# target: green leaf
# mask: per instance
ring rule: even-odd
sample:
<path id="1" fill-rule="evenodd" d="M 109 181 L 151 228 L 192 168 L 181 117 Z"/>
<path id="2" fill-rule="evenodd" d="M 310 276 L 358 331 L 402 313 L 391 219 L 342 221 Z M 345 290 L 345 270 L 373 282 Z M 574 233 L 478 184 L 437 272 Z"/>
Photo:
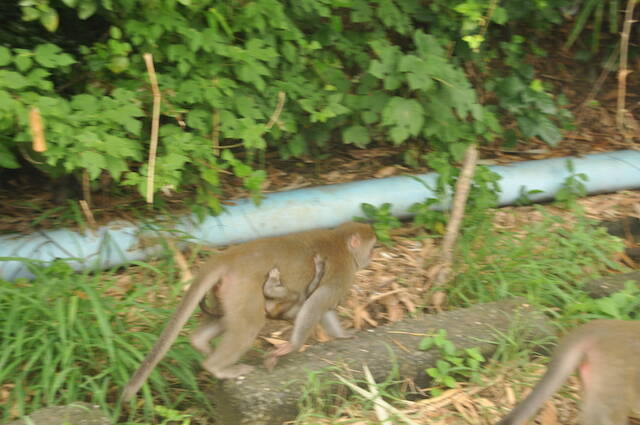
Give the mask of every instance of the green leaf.
<path id="1" fill-rule="evenodd" d="M 432 35 L 426 34 L 419 30 L 417 30 L 414 35 L 414 42 L 420 57 L 425 57 L 429 56 L 436 57 L 446 57 L 446 53 L 436 38 Z"/>
<path id="2" fill-rule="evenodd" d="M 87 19 L 96 13 L 97 7 L 97 1 L 93 0 L 81 0 L 77 9 L 78 13 L 78 17 L 82 20 Z"/>
<path id="3" fill-rule="evenodd" d="M 309 150 L 308 144 L 305 138 L 301 133 L 296 134 L 288 141 L 287 146 L 292 156 L 300 156 L 308 152 Z"/>
<path id="4" fill-rule="evenodd" d="M 130 115 L 125 118 L 124 117 L 121 121 L 122 126 L 131 134 L 135 135 L 139 135 L 142 127 L 142 123 L 137 119 Z"/>
<path id="5" fill-rule="evenodd" d="M 88 171 L 91 180 L 96 179 L 100 174 L 102 170 L 106 168 L 106 161 L 104 155 L 93 151 L 86 151 L 81 153 L 80 154 L 80 160 L 79 164 Z"/>
<path id="6" fill-rule="evenodd" d="M 141 155 L 141 146 L 137 141 L 122 137 L 111 135 L 104 135 L 105 148 L 109 155 L 118 158 L 140 159 Z M 110 170 L 112 168 L 106 167 Z"/>
<path id="7" fill-rule="evenodd" d="M 465 41 L 473 51 L 477 52 L 482 44 L 485 40 L 485 39 L 482 35 L 476 34 L 474 35 L 467 35 L 462 37 L 463 41 Z"/>
<path id="8" fill-rule="evenodd" d="M 266 142 L 263 137 L 262 137 L 266 130 L 264 124 L 250 124 L 247 122 L 246 126 L 240 133 L 241 139 L 243 140 L 244 146 L 248 149 L 266 149 Z M 246 122 L 243 118 L 243 123 Z"/>
<path id="9" fill-rule="evenodd" d="M 387 66 L 378 60 L 376 59 L 375 59 L 371 61 L 370 65 L 369 70 L 368 70 L 370 74 L 380 79 L 383 79 L 388 70 L 388 66 Z"/>
<path id="10" fill-rule="evenodd" d="M 602 299 L 596 300 L 596 304 L 600 311 L 614 318 L 620 318 L 620 312 L 618 306 L 613 299 L 609 298 Z"/>
<path id="11" fill-rule="evenodd" d="M 21 167 L 20 163 L 17 160 L 13 153 L 4 145 L 0 143 L 0 168 L 16 169 Z"/>
<path id="12" fill-rule="evenodd" d="M 491 16 L 491 20 L 496 23 L 500 25 L 504 25 L 508 20 L 508 13 L 506 9 L 500 6 L 497 6 L 494 10 L 492 15 Z"/>
<path id="13" fill-rule="evenodd" d="M 11 51 L 7 48 L 3 46 L 0 46 L 0 66 L 4 66 L 8 65 L 11 61 L 12 56 L 11 55 Z"/>
<path id="14" fill-rule="evenodd" d="M 545 116 L 537 115 L 533 117 L 525 116 L 518 117 L 517 121 L 522 132 L 525 137 L 529 138 L 537 136 L 550 145 L 554 146 L 562 139 L 562 135 L 555 124 Z"/>
<path id="15" fill-rule="evenodd" d="M 394 143 L 397 144 L 401 143 L 409 137 L 418 135 L 424 123 L 424 110 L 418 101 L 414 99 L 407 99 L 399 97 L 393 97 L 388 103 L 383 112 L 383 125 L 392 126 L 390 134 Z"/>
<path id="16" fill-rule="evenodd" d="M 21 5 L 22 15 L 22 20 L 28 22 L 36 20 L 40 17 L 40 11 L 37 9 L 33 7 L 28 6 L 28 7 Z"/>
<path id="17" fill-rule="evenodd" d="M 436 378 L 440 376 L 440 371 L 439 373 L 438 369 L 431 367 L 433 368 L 430 368 L 426 369 L 427 374 L 433 378 Z"/>
<path id="18" fill-rule="evenodd" d="M 12 71 L 0 70 L 0 85 L 8 88 L 16 90 L 20 90 L 29 85 L 29 81 L 22 75 L 16 72 Z"/>
<path id="19" fill-rule="evenodd" d="M 373 16 L 373 11 L 367 0 L 355 0 L 350 6 L 352 9 L 351 16 L 351 20 L 356 23 L 370 22 Z"/>
<path id="20" fill-rule="evenodd" d="M 227 21 L 223 15 L 219 13 L 217 9 L 213 7 L 212 7 L 208 9 L 208 11 L 215 19 L 220 25 L 228 37 L 233 37 L 233 32 L 230 27 Z"/>
<path id="21" fill-rule="evenodd" d="M 378 56 L 380 60 L 375 59 L 370 62 L 370 65 L 368 70 L 370 74 L 380 79 L 382 79 L 389 75 L 395 75 L 398 59 L 401 54 L 399 47 L 390 45 L 387 40 L 377 40 L 370 43 L 371 47 Z"/>
<path id="22" fill-rule="evenodd" d="M 248 96 L 236 96 L 235 99 L 235 103 L 236 109 L 240 116 L 245 117 L 256 119 L 263 117 L 259 110 L 256 106 L 256 103 L 254 97 Z"/>
<path id="23" fill-rule="evenodd" d="M 407 73 L 407 80 L 412 91 L 413 90 L 430 90 L 434 85 L 433 80 L 429 74 L 425 62 L 419 57 L 412 55 L 406 55 L 401 58 L 398 67 L 399 71 Z"/>
<path id="24" fill-rule="evenodd" d="M 451 356 L 456 354 L 457 350 L 452 341 L 446 340 L 442 347 L 444 354 Z"/>
<path id="25" fill-rule="evenodd" d="M 398 75 L 394 74 L 387 76 L 384 80 L 384 86 L 385 90 L 392 91 L 393 91 L 399 88 L 402 84 L 403 79 Z"/>
<path id="26" fill-rule="evenodd" d="M 550 145 L 553 146 L 557 145 L 562 139 L 562 135 L 556 125 L 549 119 L 545 118 L 540 124 L 537 131 L 541 139 Z"/>
<path id="27" fill-rule="evenodd" d="M 367 110 L 368 111 L 363 111 L 361 115 L 362 120 L 367 124 L 371 124 L 376 123 L 379 119 L 379 114 L 375 112 Z"/>
<path id="28" fill-rule="evenodd" d="M 70 104 L 73 109 L 87 113 L 96 113 L 99 111 L 100 107 L 97 97 L 87 94 L 81 94 L 73 97 Z"/>
<path id="29" fill-rule="evenodd" d="M 450 376 L 446 376 L 443 380 L 442 383 L 449 388 L 455 388 L 457 387 L 457 383 L 455 379 L 454 378 Z"/>
<path id="30" fill-rule="evenodd" d="M 22 105 L 12 97 L 8 92 L 4 90 L 0 90 L 0 111 L 12 111 L 13 114 L 18 107 L 18 105 Z"/>
<path id="31" fill-rule="evenodd" d="M 481 362 L 485 360 L 479 349 L 477 347 L 473 347 L 465 350 L 468 356 L 477 361 Z"/>
<path id="32" fill-rule="evenodd" d="M 119 27 L 115 26 L 111 26 L 109 30 L 110 36 L 112 39 L 119 40 L 122 38 L 122 31 Z"/>
<path id="33" fill-rule="evenodd" d="M 349 144 L 353 144 L 358 147 L 363 148 L 370 143 L 371 139 L 368 131 L 366 127 L 359 125 L 353 125 L 343 130 L 342 134 L 343 142 Z"/>
<path id="34" fill-rule="evenodd" d="M 400 58 L 398 65 L 398 70 L 401 72 L 411 72 L 421 68 L 424 66 L 424 61 L 420 58 L 414 55 L 405 55 Z"/>
<path id="35" fill-rule="evenodd" d="M 105 159 L 106 159 L 106 169 L 112 176 L 116 181 L 119 181 L 123 173 L 125 173 L 128 169 L 128 165 L 127 161 L 121 158 L 114 157 L 108 154 Z"/>
<path id="36" fill-rule="evenodd" d="M 34 57 L 36 61 L 41 65 L 48 68 L 55 68 L 58 64 L 57 58 L 56 56 L 61 53 L 61 49 L 56 45 L 49 43 L 38 45 L 34 50 Z"/>
<path id="37" fill-rule="evenodd" d="M 130 64 L 128 57 L 124 56 L 116 56 L 111 58 L 106 67 L 111 71 L 116 74 L 122 73 L 128 69 Z"/>
<path id="38" fill-rule="evenodd" d="M 419 345 L 419 349 L 422 350 L 426 350 L 424 351 L 431 349 L 434 345 L 434 339 L 429 337 L 425 337 L 420 341 Z"/>
<path id="39" fill-rule="evenodd" d="M 20 72 L 24 73 L 31 67 L 33 63 L 33 59 L 29 56 L 25 55 L 17 55 L 14 59 L 14 63 L 15 63 L 17 68 Z"/>
<path id="40" fill-rule="evenodd" d="M 255 87 L 261 92 L 263 91 L 266 85 L 265 81 L 261 76 L 261 74 L 268 74 L 268 72 L 262 72 L 265 70 L 264 66 L 254 63 L 250 64 L 244 63 L 236 67 L 237 75 L 239 79 L 245 82 L 254 84 Z"/>
<path id="41" fill-rule="evenodd" d="M 390 0 L 378 0 L 378 4 L 377 13 L 378 17 L 386 26 L 395 30 L 401 34 L 406 34 L 411 26 L 409 17 L 400 11 L 396 5 Z"/>
<path id="42" fill-rule="evenodd" d="M 40 15 L 40 21 L 43 26 L 50 32 L 54 32 L 57 30 L 59 23 L 59 19 L 57 11 L 53 8 L 47 7 L 45 11 Z"/>
<path id="43" fill-rule="evenodd" d="M 440 372 L 444 373 L 448 373 L 448 372 L 451 368 L 451 367 L 450 363 L 442 359 L 438 359 L 437 361 L 436 359 L 436 367 Z"/>
<path id="44" fill-rule="evenodd" d="M 467 144 L 463 143 L 450 143 L 449 145 L 448 143 L 448 148 L 452 155 L 455 161 L 462 161 L 467 150 Z"/>
<path id="45" fill-rule="evenodd" d="M 211 113 L 205 110 L 200 108 L 196 108 L 188 112 L 186 121 L 188 126 L 192 128 L 197 129 L 204 132 L 209 131 L 210 127 Z"/>

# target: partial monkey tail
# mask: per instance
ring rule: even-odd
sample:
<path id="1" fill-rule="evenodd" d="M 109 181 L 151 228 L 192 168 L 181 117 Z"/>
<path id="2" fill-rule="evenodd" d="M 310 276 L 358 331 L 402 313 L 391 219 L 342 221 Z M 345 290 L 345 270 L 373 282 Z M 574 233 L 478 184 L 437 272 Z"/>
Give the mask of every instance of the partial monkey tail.
<path id="1" fill-rule="evenodd" d="M 144 383 L 154 368 L 165 355 L 175 340 L 193 312 L 209 290 L 220 281 L 224 273 L 224 268 L 221 264 L 212 269 L 208 269 L 208 273 L 199 275 L 189 288 L 183 297 L 178 307 L 151 350 L 144 359 L 138 369 L 130 379 L 122 391 L 121 398 L 122 401 L 127 401 L 135 395 Z"/>

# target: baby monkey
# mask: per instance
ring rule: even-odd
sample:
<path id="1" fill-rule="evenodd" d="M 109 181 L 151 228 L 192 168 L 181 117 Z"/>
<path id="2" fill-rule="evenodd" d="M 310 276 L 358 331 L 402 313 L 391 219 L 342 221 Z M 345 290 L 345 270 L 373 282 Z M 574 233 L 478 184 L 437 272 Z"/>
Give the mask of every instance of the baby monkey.
<path id="1" fill-rule="evenodd" d="M 631 321 L 602 319 L 592 321 L 580 326 L 568 334 L 558 345 L 554 351 L 551 362 L 545 374 L 526 399 L 517 406 L 496 425 L 517 425 L 522 424 L 536 413 L 543 403 L 555 393 L 574 370 L 578 369 L 582 384 L 581 414 L 579 423 L 583 425 L 624 425 L 628 423 L 628 418 L 640 412 L 640 321 Z"/>
<path id="2" fill-rule="evenodd" d="M 325 263 L 321 256 L 317 254 L 313 257 L 315 272 L 313 279 L 302 292 L 295 291 L 287 287 L 280 279 L 280 271 L 277 266 L 272 268 L 269 272 L 263 286 L 263 293 L 265 297 L 265 311 L 268 318 L 272 319 L 293 320 L 296 316 L 305 300 L 313 293 L 324 276 L 325 268 Z M 201 310 L 207 315 L 212 318 L 217 318 L 221 317 L 222 313 L 219 308 L 219 304 L 214 303 L 214 310 L 206 304 L 206 298 L 203 298 L 199 304 Z"/>
<path id="3" fill-rule="evenodd" d="M 324 275 L 325 269 L 325 263 L 321 256 L 317 254 L 313 257 L 315 269 L 315 274 L 312 280 L 307 286 L 305 290 L 301 293 L 288 289 L 280 279 L 280 270 L 276 267 L 272 268 L 269 273 L 263 287 L 263 291 L 265 298 L 265 310 L 268 318 L 273 319 L 278 319 L 291 320 L 295 318 L 303 304 L 305 300 L 309 298 L 318 286 Z M 274 368 L 278 361 L 276 350 L 269 353 L 266 357 L 263 363 L 264 367 L 270 371 Z"/>
<path id="4" fill-rule="evenodd" d="M 295 318 L 304 302 L 313 293 L 324 276 L 325 268 L 325 263 L 323 258 L 317 254 L 313 257 L 315 269 L 315 274 L 312 280 L 307 286 L 305 290 L 299 293 L 288 288 L 284 285 L 280 279 L 280 271 L 278 267 L 275 267 L 270 270 L 263 287 L 263 291 L 265 298 L 265 310 L 268 318 L 273 319 L 280 319 L 291 320 Z"/>

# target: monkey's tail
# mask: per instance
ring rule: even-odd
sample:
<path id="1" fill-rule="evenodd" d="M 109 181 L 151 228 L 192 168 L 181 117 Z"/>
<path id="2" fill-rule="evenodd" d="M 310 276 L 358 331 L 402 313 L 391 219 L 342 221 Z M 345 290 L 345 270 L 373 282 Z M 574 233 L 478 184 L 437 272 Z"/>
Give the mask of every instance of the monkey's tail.
<path id="1" fill-rule="evenodd" d="M 151 372 L 167 352 L 175 340 L 193 312 L 206 294 L 221 278 L 224 272 L 223 266 L 219 265 L 206 274 L 200 276 L 197 280 L 193 282 L 184 296 L 175 312 L 159 337 L 156 343 L 144 359 L 138 369 L 126 385 L 121 395 L 121 400 L 126 401 L 135 395 L 146 380 Z"/>
<path id="2" fill-rule="evenodd" d="M 542 379 L 537 383 L 532 392 L 505 417 L 495 424 L 497 425 L 518 425 L 523 423 L 535 414 L 546 400 L 547 400 L 562 386 L 567 379 L 579 365 L 584 357 L 586 341 L 579 341 L 581 342 L 570 344 L 563 344 L 557 348 L 550 364 Z"/>

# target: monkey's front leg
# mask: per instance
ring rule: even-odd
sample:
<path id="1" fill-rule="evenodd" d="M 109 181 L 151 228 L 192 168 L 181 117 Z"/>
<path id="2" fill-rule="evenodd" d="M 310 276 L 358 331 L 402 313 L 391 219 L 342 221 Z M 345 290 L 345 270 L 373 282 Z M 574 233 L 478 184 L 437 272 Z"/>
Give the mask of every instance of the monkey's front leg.
<path id="1" fill-rule="evenodd" d="M 306 340 L 310 331 L 304 335 L 303 333 L 309 324 L 307 321 L 312 321 L 315 305 L 311 305 L 306 311 L 303 307 L 300 313 L 303 317 L 296 318 L 292 337 L 290 341 L 280 345 L 268 354 L 263 363 L 268 370 L 272 370 L 278 362 L 278 358 L 288 354 L 294 351 L 298 351 Z M 319 321 L 323 327 L 331 337 L 343 339 L 354 337 L 354 332 L 350 331 L 346 331 L 342 328 L 335 310 L 326 310 L 321 316 Z M 298 319 L 305 322 L 299 325 Z M 319 294 L 320 300 L 325 299 Z M 323 286 L 320 290 L 326 291 Z"/>
<path id="2" fill-rule="evenodd" d="M 321 320 L 321 324 L 325 330 L 331 337 L 340 339 L 344 339 L 353 338 L 355 335 L 355 331 L 351 330 L 348 331 L 344 329 L 340 323 L 337 313 L 333 310 L 329 310 L 324 313 Z"/>
<path id="3" fill-rule="evenodd" d="M 331 337 L 335 338 L 344 339 L 353 338 L 355 333 L 354 331 L 345 331 L 342 327 L 335 311 L 329 310 L 322 316 L 321 323 L 323 327 Z M 286 355 L 293 351 L 293 346 L 291 342 L 285 342 L 273 350 L 268 354 L 263 362 L 265 368 L 270 371 L 275 367 L 278 361 L 279 357 Z"/>
<path id="4" fill-rule="evenodd" d="M 347 339 L 355 337 L 355 331 L 345 331 L 340 322 L 337 313 L 333 310 L 328 310 L 321 316 L 320 322 L 327 333 L 332 337 L 338 339 Z M 281 357 L 294 351 L 294 346 L 291 341 L 280 345 L 269 354 L 272 356 Z M 297 347 L 296 351 L 302 348 L 301 347 Z"/>

